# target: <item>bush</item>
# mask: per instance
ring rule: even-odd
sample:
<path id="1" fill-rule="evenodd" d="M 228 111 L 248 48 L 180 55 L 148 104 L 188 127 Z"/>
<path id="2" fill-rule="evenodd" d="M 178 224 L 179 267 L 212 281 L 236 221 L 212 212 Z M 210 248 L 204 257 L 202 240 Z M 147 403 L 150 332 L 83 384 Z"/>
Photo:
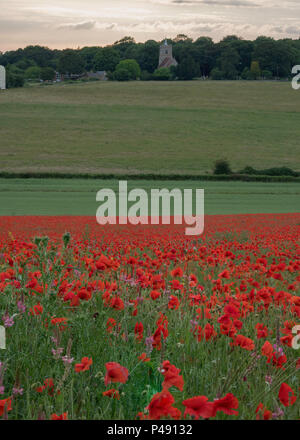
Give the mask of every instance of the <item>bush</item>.
<path id="1" fill-rule="evenodd" d="M 41 76 L 41 68 L 37 66 L 30 66 L 32 67 L 28 67 L 25 72 L 25 78 L 28 80 L 39 80 Z"/>
<path id="2" fill-rule="evenodd" d="M 263 170 L 262 169 L 262 174 L 273 176 L 291 176 L 296 177 L 300 175 L 300 173 L 298 173 L 287 167 L 273 167 L 275 168 L 271 168 Z"/>
<path id="3" fill-rule="evenodd" d="M 245 168 L 240 171 L 239 170 L 239 174 L 255 175 L 266 176 L 284 176 L 299 177 L 300 173 L 293 170 L 287 167 L 277 167 L 259 170 L 252 168 L 254 167 L 246 166 Z"/>
<path id="4" fill-rule="evenodd" d="M 125 59 L 125 60 L 120 61 L 116 68 L 115 73 L 120 70 L 127 70 L 129 75 L 129 79 L 135 80 L 141 76 L 141 70 L 139 64 L 135 61 L 137 60 L 129 59 Z M 121 76 L 125 74 L 123 72 L 123 74 Z"/>
<path id="5" fill-rule="evenodd" d="M 263 70 L 262 73 L 262 78 L 268 80 L 272 79 L 273 77 L 272 71 L 271 73 L 269 70 Z"/>
<path id="6" fill-rule="evenodd" d="M 153 76 L 154 75 L 146 70 L 144 70 L 141 73 L 141 77 L 139 78 L 143 81 L 150 81 L 154 79 Z"/>
<path id="7" fill-rule="evenodd" d="M 238 173 L 243 174 L 253 175 L 257 174 L 257 169 L 256 171 L 253 167 L 249 166 L 246 166 L 246 167 Z"/>
<path id="8" fill-rule="evenodd" d="M 254 80 L 256 80 L 261 76 L 261 72 L 259 62 L 257 61 L 252 61 L 250 71 L 252 76 Z"/>
<path id="9" fill-rule="evenodd" d="M 158 69 L 156 69 L 153 76 L 155 80 L 166 81 L 166 80 L 170 80 L 172 77 L 172 75 L 169 68 L 165 67 Z"/>
<path id="10" fill-rule="evenodd" d="M 249 68 L 247 67 L 245 67 L 242 72 L 241 74 L 241 78 L 244 80 L 248 80 L 250 75 L 251 75 L 250 72 Z"/>
<path id="11" fill-rule="evenodd" d="M 224 160 L 217 160 L 214 165 L 214 169 L 213 173 L 219 175 L 221 174 L 224 175 L 232 174 L 232 172 L 229 164 L 228 161 Z"/>
<path id="12" fill-rule="evenodd" d="M 131 79 L 131 75 L 129 71 L 125 68 L 118 68 L 114 73 L 114 79 L 118 81 L 129 81 Z"/>
<path id="13" fill-rule="evenodd" d="M 179 64 L 177 65 L 175 70 L 176 76 L 179 80 L 191 80 L 199 75 L 199 67 L 192 57 L 188 55 L 181 59 Z"/>
<path id="14" fill-rule="evenodd" d="M 188 180 L 195 181 L 241 181 L 264 182 L 295 182 L 300 183 L 300 177 L 284 176 L 249 175 L 247 174 L 234 174 L 214 175 L 210 174 L 202 175 L 189 175 L 184 174 L 180 175 L 176 174 L 153 174 L 155 173 L 147 174 L 102 174 L 80 173 L 69 173 L 47 172 L 10 172 L 0 171 L 0 177 L 8 179 L 12 178 L 14 179 L 18 178 L 25 179 L 39 178 L 48 179 L 56 178 L 63 179 L 75 179 L 79 178 L 84 179 L 101 179 L 134 180 L 169 180 L 184 181 Z"/>
<path id="15" fill-rule="evenodd" d="M 224 79 L 225 75 L 224 76 L 224 72 L 223 72 L 219 69 L 218 68 L 214 68 L 213 70 L 212 68 L 211 74 L 210 76 L 212 80 L 220 80 Z"/>
<path id="16" fill-rule="evenodd" d="M 8 69 L 6 77 L 7 88 L 21 87 L 25 86 L 24 85 L 25 80 L 23 75 L 16 73 L 10 72 Z"/>
<path id="17" fill-rule="evenodd" d="M 44 67 L 46 68 L 42 68 L 41 73 L 41 79 L 44 81 L 49 81 L 54 80 L 55 76 L 55 70 L 53 68 L 49 67 Z"/>

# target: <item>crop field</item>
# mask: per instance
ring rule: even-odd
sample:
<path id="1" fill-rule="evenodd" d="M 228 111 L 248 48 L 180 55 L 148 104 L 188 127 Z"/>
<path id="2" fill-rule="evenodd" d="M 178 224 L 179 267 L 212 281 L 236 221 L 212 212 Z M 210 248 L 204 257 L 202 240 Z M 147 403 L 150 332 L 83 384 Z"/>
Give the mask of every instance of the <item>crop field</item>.
<path id="1" fill-rule="evenodd" d="M 96 194 L 100 189 L 109 188 L 118 193 L 119 184 L 117 180 L 79 179 L 35 179 L 0 179 L 0 215 L 53 215 L 57 216 L 66 215 L 95 215 L 99 204 L 96 200 Z M 159 189 L 166 188 L 170 190 L 174 188 L 184 189 L 189 188 L 193 189 L 200 188 L 204 189 L 205 214 L 280 213 L 300 213 L 300 188 L 299 183 L 280 183 L 240 182 L 188 181 L 130 180 L 128 184 L 128 191 L 134 188 L 143 188 L 149 195 L 151 189 Z M 173 207 L 171 203 L 171 213 Z"/>
<path id="2" fill-rule="evenodd" d="M 200 174 L 211 173 L 215 160 L 225 158 L 230 161 L 234 172 L 248 165 L 259 169 L 280 166 L 285 166 L 300 171 L 300 95 L 287 82 L 190 81 L 186 82 L 135 82 L 123 83 L 109 82 L 66 84 L 43 86 L 38 85 L 0 92 L 0 171 L 40 171 L 129 174 L 149 172 L 168 174 Z"/>

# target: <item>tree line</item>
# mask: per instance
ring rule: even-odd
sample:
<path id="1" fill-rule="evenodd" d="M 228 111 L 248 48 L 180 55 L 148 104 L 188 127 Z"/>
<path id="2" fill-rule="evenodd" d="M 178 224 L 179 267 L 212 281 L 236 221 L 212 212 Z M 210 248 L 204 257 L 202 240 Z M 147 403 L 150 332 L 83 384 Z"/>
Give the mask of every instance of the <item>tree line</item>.
<path id="1" fill-rule="evenodd" d="M 150 39 L 144 43 L 136 43 L 133 37 L 125 37 L 111 45 L 103 47 L 98 46 L 59 50 L 40 46 L 28 46 L 22 49 L 0 53 L 0 65 L 4 65 L 7 70 L 7 83 L 8 87 L 22 86 L 26 80 L 53 80 L 56 72 L 71 76 L 79 76 L 87 72 L 106 71 L 109 79 L 122 81 L 135 79 L 148 80 L 170 80 L 174 79 L 185 80 L 202 77 L 217 80 L 229 80 L 242 79 L 246 80 L 267 79 L 281 79 L 290 78 L 292 66 L 300 64 L 300 39 L 281 39 L 277 40 L 266 36 L 260 36 L 253 40 L 247 40 L 234 35 L 230 35 L 215 43 L 210 37 L 203 36 L 194 40 L 185 35 L 181 34 L 175 38 L 166 40 L 173 46 L 173 55 L 179 64 L 175 67 L 158 69 L 159 48 L 161 43 Z"/>

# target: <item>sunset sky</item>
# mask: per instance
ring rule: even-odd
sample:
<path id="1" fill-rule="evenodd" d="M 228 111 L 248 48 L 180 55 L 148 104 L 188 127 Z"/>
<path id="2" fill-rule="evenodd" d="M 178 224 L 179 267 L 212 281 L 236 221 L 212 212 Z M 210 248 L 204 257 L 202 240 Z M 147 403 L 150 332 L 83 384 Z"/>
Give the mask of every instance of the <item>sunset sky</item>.
<path id="1" fill-rule="evenodd" d="M 201 36 L 210 36 L 216 41 L 229 34 L 235 34 L 244 38 L 254 39 L 261 34 L 279 38 L 300 38 L 300 0 L 126 0 L 51 0 L 51 2 L 43 0 L 0 0 L 0 51 L 12 50 L 32 44 L 39 44 L 54 48 L 72 48 L 95 45 L 100 46 L 112 43 L 126 35 L 134 37 L 137 42 L 151 39 L 160 40 L 166 37 L 172 38 L 182 32 L 193 38 Z"/>

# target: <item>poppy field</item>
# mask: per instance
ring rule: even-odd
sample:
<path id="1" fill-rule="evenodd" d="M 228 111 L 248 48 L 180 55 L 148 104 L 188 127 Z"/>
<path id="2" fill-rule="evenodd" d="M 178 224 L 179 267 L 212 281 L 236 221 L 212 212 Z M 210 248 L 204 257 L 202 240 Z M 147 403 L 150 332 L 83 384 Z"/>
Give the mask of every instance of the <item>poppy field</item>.
<path id="1" fill-rule="evenodd" d="M 141 226 L 99 226 L 94 217 L 66 216 L 44 216 L 0 217 L 0 325 L 5 331 L 5 348 L 0 349 L 0 418 L 6 419 L 155 420 L 224 420 L 295 420 L 300 418 L 300 339 L 295 326 L 300 325 L 300 257 L 299 248 L 300 214 L 250 214 L 205 216 L 205 231 L 200 237 L 184 236 L 184 226 L 173 225 Z"/>

